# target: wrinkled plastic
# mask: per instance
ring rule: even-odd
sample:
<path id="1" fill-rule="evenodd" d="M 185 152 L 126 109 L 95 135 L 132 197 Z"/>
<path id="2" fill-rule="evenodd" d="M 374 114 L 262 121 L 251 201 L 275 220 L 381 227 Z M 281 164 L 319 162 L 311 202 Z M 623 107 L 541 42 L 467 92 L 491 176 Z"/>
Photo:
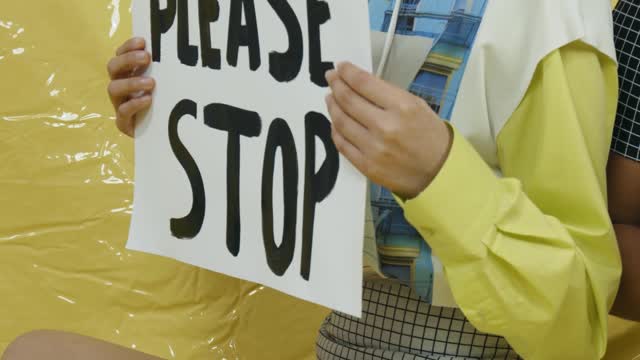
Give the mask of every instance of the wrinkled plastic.
<path id="1" fill-rule="evenodd" d="M 57 329 L 88 335 L 170 359 L 314 359 L 315 335 L 327 310 L 285 296 L 259 286 L 218 275 L 157 257 L 124 251 L 132 207 L 133 169 L 133 141 L 118 133 L 106 92 L 107 81 L 106 64 L 118 45 L 130 36 L 130 0 L 5 0 L 0 3 L 0 353 L 18 335 L 37 329 Z"/>
<path id="2" fill-rule="evenodd" d="M 160 258 L 124 250 L 131 213 L 133 170 L 133 142 L 118 133 L 106 94 L 107 77 L 105 67 L 115 48 L 130 35 L 130 1 L 108 0 L 4 0 L 0 7 L 0 352 L 18 335 L 36 329 L 58 329 L 88 335 L 170 359 L 313 359 L 316 331 L 327 311 L 267 289 Z M 609 359 L 633 359 L 640 355 L 640 326 L 612 318 Z"/>

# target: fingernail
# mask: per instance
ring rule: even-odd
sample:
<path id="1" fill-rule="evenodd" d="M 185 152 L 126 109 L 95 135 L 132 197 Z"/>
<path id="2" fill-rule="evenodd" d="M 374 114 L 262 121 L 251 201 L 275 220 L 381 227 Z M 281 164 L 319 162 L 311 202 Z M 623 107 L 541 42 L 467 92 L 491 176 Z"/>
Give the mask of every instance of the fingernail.
<path id="1" fill-rule="evenodd" d="M 150 78 L 141 78 L 139 82 L 141 86 L 145 88 L 149 88 L 153 86 L 154 83 L 152 79 Z"/>
<path id="2" fill-rule="evenodd" d="M 333 70 L 330 70 L 325 73 L 325 77 L 328 82 L 330 82 L 332 78 L 334 78 L 336 74 L 336 70 L 332 69 Z"/>
<path id="3" fill-rule="evenodd" d="M 138 91 L 131 94 L 130 97 L 133 99 L 138 99 L 144 96 L 147 93 L 143 90 L 139 91 Z"/>
<path id="4" fill-rule="evenodd" d="M 140 61 L 146 61 L 147 59 L 147 54 L 144 52 L 141 51 L 136 54 L 136 59 Z"/>
<path id="5" fill-rule="evenodd" d="M 352 63 L 345 61 L 341 61 L 343 62 L 340 62 L 336 65 L 336 69 L 338 69 L 338 71 L 342 71 L 344 68 L 345 67 L 350 65 Z"/>

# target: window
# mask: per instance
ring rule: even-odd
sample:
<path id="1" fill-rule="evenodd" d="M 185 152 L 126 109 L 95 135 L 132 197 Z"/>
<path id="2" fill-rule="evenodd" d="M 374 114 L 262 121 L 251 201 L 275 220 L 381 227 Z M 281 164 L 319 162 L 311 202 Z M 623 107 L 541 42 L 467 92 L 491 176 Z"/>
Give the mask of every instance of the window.
<path id="1" fill-rule="evenodd" d="M 415 22 L 415 18 L 411 16 L 407 17 L 408 16 L 404 16 L 399 18 L 397 29 L 398 32 L 406 33 L 408 32 L 412 32 L 414 29 Z"/>
<path id="2" fill-rule="evenodd" d="M 453 10 L 454 12 L 456 11 L 467 12 L 467 8 L 468 0 L 455 0 L 455 2 Z"/>
<path id="3" fill-rule="evenodd" d="M 410 88 L 410 92 L 425 100 L 437 114 L 440 109 L 440 105 L 443 99 L 444 93 L 448 78 L 447 76 L 422 70 Z"/>

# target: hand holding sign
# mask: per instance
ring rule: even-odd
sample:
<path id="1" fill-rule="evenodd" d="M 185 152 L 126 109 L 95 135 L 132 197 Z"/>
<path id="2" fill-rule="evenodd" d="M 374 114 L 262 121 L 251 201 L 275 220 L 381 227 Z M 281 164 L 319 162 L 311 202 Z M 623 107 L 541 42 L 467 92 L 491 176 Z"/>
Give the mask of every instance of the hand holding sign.
<path id="1" fill-rule="evenodd" d="M 436 176 L 446 159 L 451 140 L 451 134 L 447 127 L 431 109 L 425 101 L 406 91 L 392 85 L 349 63 L 343 63 L 334 71 L 330 71 L 327 76 L 332 92 L 326 99 L 333 123 L 333 140 L 340 151 L 364 174 L 373 182 L 385 187 L 405 199 L 411 199 L 420 194 Z"/>
<path id="2" fill-rule="evenodd" d="M 323 101 L 327 85 L 324 75 L 336 60 L 348 60 L 368 69 L 371 61 L 366 1 L 336 1 L 234 0 L 230 2 L 170 0 L 162 8 L 158 0 L 134 1 L 135 32 L 151 45 L 152 64 L 147 75 L 158 81 L 151 110 L 140 121 L 136 134 L 136 174 L 135 207 L 128 248 L 172 257 L 185 262 L 263 284 L 344 312 L 359 315 L 361 303 L 362 245 L 366 182 L 356 169 L 341 160 L 331 138 L 331 127 Z M 125 107 L 128 90 L 141 90 L 139 79 L 130 78 L 127 86 L 112 91 L 118 109 Z M 132 115 L 145 107 L 129 105 L 121 112 L 124 124 L 130 124 Z"/>
<path id="3" fill-rule="evenodd" d="M 152 101 L 151 92 L 155 86 L 155 82 L 152 78 L 140 76 L 147 70 L 151 60 L 150 54 L 145 51 L 145 43 L 144 39 L 138 38 L 132 38 L 125 42 L 116 52 L 116 56 L 109 61 L 107 68 L 111 81 L 108 87 L 108 92 L 116 114 L 116 124 L 121 131 L 129 136 L 133 136 L 135 124 L 135 115 L 143 111 L 148 109 Z"/>

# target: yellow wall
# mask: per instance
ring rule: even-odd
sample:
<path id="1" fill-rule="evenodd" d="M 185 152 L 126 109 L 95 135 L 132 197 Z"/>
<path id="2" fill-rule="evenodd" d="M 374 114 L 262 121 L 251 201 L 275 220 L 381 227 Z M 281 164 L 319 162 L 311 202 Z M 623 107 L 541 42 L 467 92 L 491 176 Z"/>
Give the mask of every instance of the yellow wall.
<path id="1" fill-rule="evenodd" d="M 129 0 L 0 0 L 0 351 L 21 332 L 43 328 L 70 330 L 143 350 L 167 358 L 190 359 L 312 359 L 316 332 L 326 312 L 319 308 L 252 285 L 155 257 L 122 251 L 127 237 L 132 193 L 133 165 L 133 142 L 116 131 L 106 93 L 106 62 L 118 44 L 130 35 Z"/>
<path id="2" fill-rule="evenodd" d="M 29 330 L 49 328 L 73 331 L 143 350 L 166 358 L 189 359 L 313 359 L 315 332 L 327 311 L 248 283 L 234 280 L 156 257 L 122 251 L 127 236 L 133 179 L 133 143 L 116 131 L 105 92 L 106 82 L 105 64 L 116 46 L 129 36 L 129 0 L 22 0 L 0 2 L 0 264 L 0 351 L 16 336 Z M 612 319 L 610 359 L 631 359 L 640 353 L 640 326 Z"/>

